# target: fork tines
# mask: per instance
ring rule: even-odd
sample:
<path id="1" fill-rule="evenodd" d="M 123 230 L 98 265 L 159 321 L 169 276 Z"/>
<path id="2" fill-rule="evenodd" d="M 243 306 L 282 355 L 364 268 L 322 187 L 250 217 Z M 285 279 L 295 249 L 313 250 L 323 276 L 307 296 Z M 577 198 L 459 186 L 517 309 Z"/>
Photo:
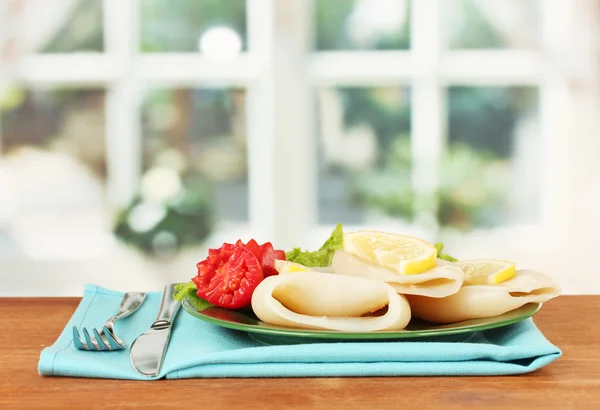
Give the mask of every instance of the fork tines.
<path id="1" fill-rule="evenodd" d="M 105 326 L 100 333 L 96 328 L 93 328 L 93 336 L 90 336 L 87 328 L 83 327 L 82 331 L 84 338 L 82 338 L 76 326 L 73 327 L 72 331 L 74 344 L 77 349 L 82 350 L 110 351 L 124 349 L 114 338 L 109 330 Z"/>

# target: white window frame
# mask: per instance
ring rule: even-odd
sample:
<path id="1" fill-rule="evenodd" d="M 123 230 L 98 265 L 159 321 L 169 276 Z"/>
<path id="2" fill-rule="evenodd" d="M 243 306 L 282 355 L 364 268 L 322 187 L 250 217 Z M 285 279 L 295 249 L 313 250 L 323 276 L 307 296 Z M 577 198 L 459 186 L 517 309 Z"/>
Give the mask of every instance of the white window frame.
<path id="1" fill-rule="evenodd" d="M 564 199 L 569 190 L 569 170 L 574 158 L 569 135 L 573 119 L 570 82 L 581 74 L 577 61 L 565 61 L 571 53 L 574 5 L 570 0 L 541 0 L 542 46 L 540 50 L 447 50 L 442 27 L 442 0 L 412 1 L 411 49 L 406 51 L 352 51 L 310 52 L 312 0 L 247 0 L 248 51 L 232 61 L 211 61 L 196 53 L 162 53 L 142 54 L 138 52 L 139 18 L 139 1 L 103 0 L 105 33 L 105 51 L 101 53 L 41 54 L 26 57 L 18 65 L 16 72 L 20 81 L 29 86 L 103 86 L 107 91 L 105 119 L 108 173 L 108 198 L 114 206 L 125 205 L 134 194 L 141 172 L 140 90 L 148 86 L 238 86 L 247 89 L 247 124 L 249 175 L 249 223 L 244 232 L 260 239 L 270 240 L 284 248 L 295 246 L 313 246 L 321 242 L 332 227 L 317 225 L 317 191 L 315 122 L 311 111 L 314 87 L 407 85 L 411 87 L 412 120 L 413 180 L 418 194 L 426 194 L 438 186 L 438 160 L 445 147 L 446 123 L 446 87 L 453 85 L 536 86 L 540 91 L 539 107 L 541 130 L 545 143 L 540 225 L 511 227 L 459 235 L 441 231 L 429 214 L 417 214 L 415 226 L 395 227 L 451 243 L 456 254 L 466 257 L 494 249 L 499 250 L 494 256 L 521 261 L 543 262 L 545 252 L 557 252 L 566 244 L 558 238 L 573 234 L 570 217 L 573 204 Z M 121 288 L 138 284 L 141 273 L 126 280 L 110 274 L 108 279 L 98 270 L 86 276 L 57 269 L 51 294 L 80 294 L 81 284 L 91 282 Z M 145 264 L 147 287 L 158 288 L 168 279 L 158 273 L 149 282 L 146 275 L 150 265 L 157 272 L 156 264 Z M 186 281 L 194 255 L 180 263 L 181 272 L 171 277 Z M 18 261 L 12 265 L 0 260 L 0 269 L 24 269 L 28 262 Z M 539 269 L 562 275 L 554 263 L 542 263 Z M 566 291 L 580 291 L 585 281 L 569 282 Z M 31 289 L 17 290 L 18 282 L 13 282 L 12 294 L 31 294 Z M 140 266 L 137 261 L 127 266 Z"/>

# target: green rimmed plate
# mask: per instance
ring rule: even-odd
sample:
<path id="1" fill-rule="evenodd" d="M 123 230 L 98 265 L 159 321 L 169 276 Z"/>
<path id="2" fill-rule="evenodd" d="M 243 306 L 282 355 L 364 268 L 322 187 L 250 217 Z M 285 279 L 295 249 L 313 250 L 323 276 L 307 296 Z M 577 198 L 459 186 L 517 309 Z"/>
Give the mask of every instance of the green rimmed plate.
<path id="1" fill-rule="evenodd" d="M 541 308 L 542 304 L 536 303 L 530 303 L 502 315 L 486 318 L 469 320 L 445 325 L 439 325 L 413 318 L 406 329 L 398 331 L 354 332 L 346 332 L 323 330 L 306 330 L 279 326 L 266 323 L 258 319 L 250 309 L 244 310 L 232 310 L 211 306 L 200 311 L 196 310 L 187 297 L 183 299 L 182 307 L 187 313 L 201 320 L 223 327 L 246 332 L 253 338 L 266 344 L 277 344 L 327 342 L 376 341 L 406 340 L 427 338 L 462 339 L 468 338 L 476 332 L 498 328 L 522 321 L 532 316 Z"/>

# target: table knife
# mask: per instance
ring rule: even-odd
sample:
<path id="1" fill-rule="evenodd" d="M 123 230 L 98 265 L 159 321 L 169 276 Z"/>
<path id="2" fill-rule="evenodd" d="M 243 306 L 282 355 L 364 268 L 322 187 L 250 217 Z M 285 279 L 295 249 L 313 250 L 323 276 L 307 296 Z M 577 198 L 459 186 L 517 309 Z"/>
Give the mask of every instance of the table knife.
<path id="1" fill-rule="evenodd" d="M 158 313 L 155 320 L 147 331 L 138 336 L 134 341 L 130 349 L 130 360 L 132 365 L 137 372 L 143 375 L 151 377 L 159 374 L 166 352 L 170 338 L 173 321 L 181 306 L 181 302 L 174 299 L 175 287 L 176 284 L 171 284 L 165 287 L 162 297 Z"/>

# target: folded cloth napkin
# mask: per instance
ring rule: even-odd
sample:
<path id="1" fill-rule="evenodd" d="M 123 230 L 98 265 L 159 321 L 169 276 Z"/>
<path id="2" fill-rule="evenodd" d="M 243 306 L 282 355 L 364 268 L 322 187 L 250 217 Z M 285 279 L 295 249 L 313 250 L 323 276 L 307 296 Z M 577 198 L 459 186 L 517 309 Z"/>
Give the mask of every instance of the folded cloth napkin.
<path id="1" fill-rule="evenodd" d="M 409 341 L 310 343 L 275 345 L 266 345 L 253 339 L 245 332 L 223 328 L 197 319 L 181 309 L 175 320 L 170 341 L 162 369 L 158 377 L 150 378 L 138 374 L 130 364 L 128 348 L 111 352 L 79 351 L 72 344 L 72 326 L 101 327 L 106 319 L 116 311 L 124 293 L 89 285 L 85 289 L 83 298 L 64 330 L 54 344 L 42 351 L 38 368 L 40 375 L 149 380 L 164 378 L 270 377 L 381 376 L 484 375 L 502 375 L 526 373 L 540 368 L 559 358 L 562 352 L 545 338 L 530 318 L 515 324 L 469 335 L 464 341 Z M 151 292 L 140 309 L 132 315 L 115 323 L 115 332 L 130 346 L 136 337 L 149 328 L 156 315 L 161 296 L 161 292 Z"/>

